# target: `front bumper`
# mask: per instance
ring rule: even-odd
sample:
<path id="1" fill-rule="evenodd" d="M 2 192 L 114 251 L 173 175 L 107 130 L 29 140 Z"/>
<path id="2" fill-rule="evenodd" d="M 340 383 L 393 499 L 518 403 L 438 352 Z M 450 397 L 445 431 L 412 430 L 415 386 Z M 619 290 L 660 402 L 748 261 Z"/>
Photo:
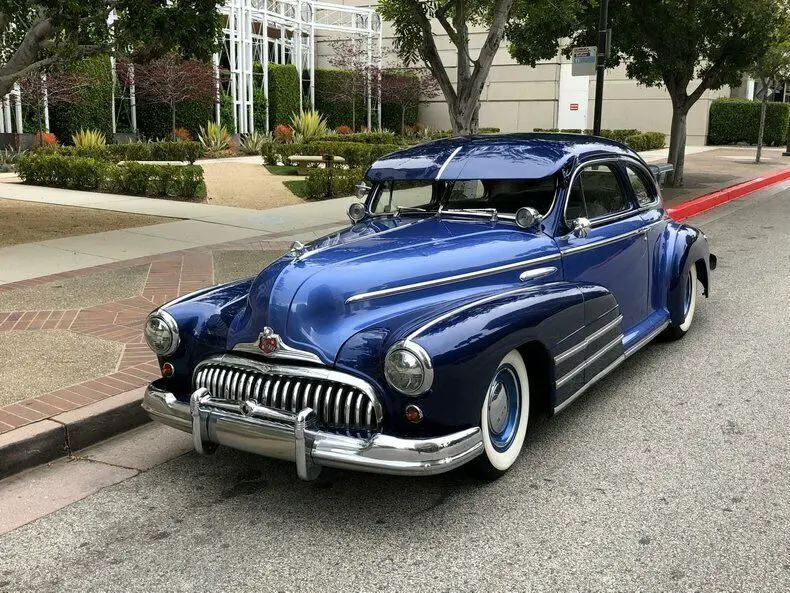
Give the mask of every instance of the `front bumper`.
<path id="1" fill-rule="evenodd" d="M 296 414 L 258 405 L 255 401 L 238 402 L 213 398 L 206 389 L 198 389 L 192 395 L 189 404 L 178 401 L 174 395 L 151 383 L 146 390 L 142 405 L 152 419 L 192 434 L 195 448 L 200 453 L 211 453 L 220 445 L 296 463 L 298 476 L 304 480 L 315 479 L 323 466 L 379 473 L 401 475 L 431 475 L 449 471 L 471 460 L 483 451 L 480 428 L 473 428 L 440 437 L 425 439 L 407 439 L 378 434 L 366 439 L 346 436 L 318 430 L 318 418 L 311 408 L 305 408 Z"/>

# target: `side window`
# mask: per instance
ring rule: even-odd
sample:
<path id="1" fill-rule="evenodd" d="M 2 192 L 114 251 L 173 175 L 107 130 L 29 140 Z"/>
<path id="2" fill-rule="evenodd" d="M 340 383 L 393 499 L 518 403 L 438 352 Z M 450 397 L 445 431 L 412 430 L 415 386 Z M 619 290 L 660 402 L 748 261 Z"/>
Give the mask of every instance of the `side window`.
<path id="1" fill-rule="evenodd" d="M 652 187 L 644 181 L 643 175 L 636 171 L 630 166 L 626 166 L 627 171 L 630 183 L 639 206 L 647 206 L 655 201 L 655 195 L 652 189 L 648 188 Z"/>
<path id="2" fill-rule="evenodd" d="M 611 165 L 601 164 L 584 167 L 576 177 L 569 195 L 566 211 L 567 220 L 583 217 L 592 220 L 625 211 L 629 208 L 628 200 L 619 180 L 616 172 Z"/>

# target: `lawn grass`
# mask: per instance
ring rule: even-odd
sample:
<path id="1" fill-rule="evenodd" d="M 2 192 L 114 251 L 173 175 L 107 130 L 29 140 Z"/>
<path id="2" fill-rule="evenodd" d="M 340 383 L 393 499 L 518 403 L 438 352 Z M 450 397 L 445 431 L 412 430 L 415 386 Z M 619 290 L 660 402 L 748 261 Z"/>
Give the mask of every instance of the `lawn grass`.
<path id="1" fill-rule="evenodd" d="M 298 175 L 297 167 L 293 166 L 283 165 L 265 165 L 266 169 L 273 175 Z"/>
<path id="2" fill-rule="evenodd" d="M 291 180 L 289 181 L 283 181 L 284 185 L 295 195 L 306 200 L 307 196 L 306 185 L 306 180 Z"/>

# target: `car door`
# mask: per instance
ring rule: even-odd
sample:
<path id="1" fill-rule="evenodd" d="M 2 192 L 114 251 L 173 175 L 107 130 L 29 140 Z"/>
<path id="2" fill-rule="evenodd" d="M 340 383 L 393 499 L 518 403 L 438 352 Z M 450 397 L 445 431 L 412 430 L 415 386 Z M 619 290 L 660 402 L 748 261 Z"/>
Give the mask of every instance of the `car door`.
<path id="1" fill-rule="evenodd" d="M 580 164 L 572 176 L 570 187 L 566 194 L 564 217 L 560 225 L 564 225 L 564 234 L 557 239 L 562 256 L 565 280 L 596 284 L 605 287 L 614 295 L 622 316 L 622 332 L 625 333 L 646 317 L 649 269 L 647 242 L 644 232 L 645 222 L 626 185 L 627 179 L 618 160 L 603 160 Z M 585 322 L 590 326 L 596 319 L 588 318 Z"/>

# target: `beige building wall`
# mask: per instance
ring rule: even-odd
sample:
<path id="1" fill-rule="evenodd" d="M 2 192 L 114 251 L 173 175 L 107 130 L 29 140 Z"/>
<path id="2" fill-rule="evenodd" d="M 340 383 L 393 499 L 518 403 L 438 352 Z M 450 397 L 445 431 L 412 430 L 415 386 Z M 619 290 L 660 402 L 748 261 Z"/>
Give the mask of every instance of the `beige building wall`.
<path id="1" fill-rule="evenodd" d="M 560 79 L 567 74 L 561 66 L 569 62 L 562 56 L 540 63 L 534 68 L 517 64 L 510 56 L 504 42 L 496 57 L 483 91 L 480 121 L 481 127 L 497 127 L 506 132 L 531 131 L 536 127 L 556 128 L 561 118 L 560 110 L 570 108 L 567 101 L 562 101 L 560 86 L 568 83 Z M 634 128 L 646 131 L 670 132 L 672 109 L 668 93 L 663 88 L 647 88 L 627 78 L 624 66 L 606 72 L 602 121 L 602 128 Z M 706 92 L 689 113 L 687 124 L 687 145 L 704 145 L 707 137 L 709 104 L 713 99 L 730 94 L 729 88 Z M 440 95 L 420 106 L 420 122 L 434 129 L 450 129 L 450 123 L 444 98 Z M 456 51 L 446 35 L 438 35 L 442 28 L 437 25 L 437 45 L 451 79 L 455 78 Z M 591 76 L 589 82 L 586 128 L 592 128 L 595 78 Z M 475 56 L 486 38 L 486 31 L 477 31 L 470 34 L 470 51 Z M 329 48 L 320 38 L 317 47 L 317 67 L 326 67 Z M 394 36 L 393 28 L 385 21 L 383 31 L 385 52 L 392 47 Z M 375 2 L 360 0 L 333 0 L 337 3 L 358 6 L 375 6 Z"/>

